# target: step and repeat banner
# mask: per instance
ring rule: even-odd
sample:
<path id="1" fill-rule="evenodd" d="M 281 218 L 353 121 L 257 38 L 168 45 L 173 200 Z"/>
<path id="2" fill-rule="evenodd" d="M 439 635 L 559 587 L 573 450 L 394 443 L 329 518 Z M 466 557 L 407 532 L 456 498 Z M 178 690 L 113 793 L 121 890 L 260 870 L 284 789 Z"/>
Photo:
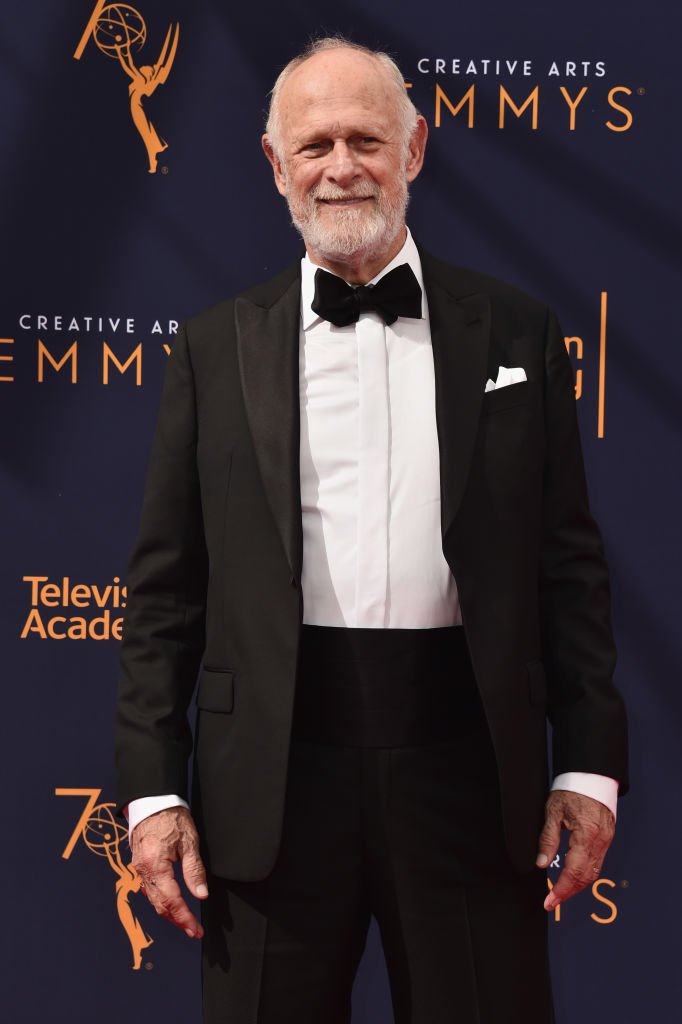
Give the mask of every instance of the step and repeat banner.
<path id="1" fill-rule="evenodd" d="M 599 880 L 550 920 L 558 1024 L 674 1020 L 679 989 L 676 863 L 680 772 L 679 470 L 682 369 L 680 362 L 680 106 L 677 63 L 682 14 L 669 0 L 642 5 L 576 0 L 569 6 L 482 0 L 472 5 L 347 0 L 324 10 L 311 0 L 253 5 L 205 0 L 135 0 L 135 4 L 1 0 L 0 7 L 1 214 L 0 405 L 2 412 L 2 551 L 0 583 L 3 701 L 3 872 L 6 909 L 1 1013 L 14 1024 L 45 1022 L 199 1022 L 199 948 L 152 913 L 139 888 L 124 829 L 113 817 L 112 727 L 119 643 L 126 604 L 125 578 L 164 367 L 182 319 L 281 268 L 295 256 L 299 245 L 258 143 L 269 89 L 279 68 L 314 35 L 339 32 L 394 53 L 431 131 L 426 166 L 413 191 L 409 220 L 414 234 L 435 255 L 509 280 L 557 308 L 575 370 L 575 387 L 592 498 L 612 567 L 620 685 L 629 703 L 632 727 L 632 794 L 621 804 L 618 836 Z M 354 991 L 356 1024 L 390 1024 L 392 1016 L 381 950 L 373 932 Z"/>

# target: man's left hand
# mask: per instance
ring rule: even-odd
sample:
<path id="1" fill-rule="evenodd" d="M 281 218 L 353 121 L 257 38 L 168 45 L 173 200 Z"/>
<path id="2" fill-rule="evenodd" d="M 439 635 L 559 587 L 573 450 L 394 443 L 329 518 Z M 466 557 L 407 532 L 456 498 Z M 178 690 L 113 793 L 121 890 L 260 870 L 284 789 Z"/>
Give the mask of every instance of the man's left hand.
<path id="1" fill-rule="evenodd" d="M 549 911 L 573 896 L 592 883 L 599 877 L 604 858 L 615 832 L 615 820 L 611 811 L 599 801 L 581 794 L 564 790 L 553 790 L 546 803 L 545 824 L 541 834 L 536 865 L 541 868 L 548 868 L 558 852 L 562 827 L 570 831 L 569 845 L 559 877 L 545 900 L 544 908 Z"/>

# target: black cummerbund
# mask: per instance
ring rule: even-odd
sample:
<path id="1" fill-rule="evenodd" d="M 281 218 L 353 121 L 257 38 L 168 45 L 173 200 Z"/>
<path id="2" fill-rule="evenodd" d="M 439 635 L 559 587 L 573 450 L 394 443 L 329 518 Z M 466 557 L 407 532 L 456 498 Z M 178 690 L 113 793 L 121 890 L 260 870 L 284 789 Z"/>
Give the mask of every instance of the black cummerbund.
<path id="1" fill-rule="evenodd" d="M 293 728 L 294 739 L 331 744 L 367 747 L 403 747 L 450 740 L 486 726 L 471 665 L 463 629 L 459 627 L 424 629 L 383 629 L 334 627 L 303 625 L 301 637 Z"/>

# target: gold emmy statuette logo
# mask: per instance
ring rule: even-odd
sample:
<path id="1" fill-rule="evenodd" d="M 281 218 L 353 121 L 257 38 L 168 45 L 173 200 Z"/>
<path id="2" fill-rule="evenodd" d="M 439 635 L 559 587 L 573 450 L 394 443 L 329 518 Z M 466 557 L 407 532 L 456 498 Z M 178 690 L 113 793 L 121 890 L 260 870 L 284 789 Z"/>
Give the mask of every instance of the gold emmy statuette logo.
<path id="1" fill-rule="evenodd" d="M 117 914 L 131 945 L 133 970 L 139 970 L 142 962 L 142 951 L 153 943 L 154 939 L 147 934 L 131 908 L 128 898 L 141 889 L 141 881 L 132 863 L 125 864 L 121 854 L 121 842 L 127 840 L 127 830 L 114 818 L 115 803 L 97 803 L 102 789 L 81 789 L 59 788 L 54 791 L 57 796 L 75 796 L 88 798 L 86 804 L 62 854 L 62 858 L 68 860 L 80 839 L 92 853 L 105 859 L 116 876 L 115 890 Z"/>
<path id="2" fill-rule="evenodd" d="M 168 147 L 168 143 L 159 136 L 154 126 L 147 116 L 143 106 L 143 100 L 152 95 L 158 86 L 165 83 L 171 71 L 177 50 L 179 37 L 179 24 L 170 25 L 159 57 L 154 65 L 136 65 L 133 54 L 142 48 L 147 38 L 147 27 L 141 14 L 131 5 L 120 3 L 106 4 L 106 0 L 97 1 L 74 55 L 74 59 L 80 59 L 88 42 L 93 39 L 99 50 L 106 56 L 117 60 L 130 81 L 128 89 L 132 120 L 146 148 L 149 165 L 149 173 L 156 173 L 159 154 Z"/>

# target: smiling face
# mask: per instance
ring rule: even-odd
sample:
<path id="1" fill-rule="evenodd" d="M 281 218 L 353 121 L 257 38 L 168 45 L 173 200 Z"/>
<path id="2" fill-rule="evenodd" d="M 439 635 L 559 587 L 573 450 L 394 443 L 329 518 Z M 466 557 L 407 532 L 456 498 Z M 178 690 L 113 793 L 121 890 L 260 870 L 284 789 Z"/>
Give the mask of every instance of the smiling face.
<path id="1" fill-rule="evenodd" d="M 287 200 L 293 222 L 302 235 L 310 258 L 355 283 L 369 280 L 393 258 L 404 242 L 408 186 L 422 167 L 427 130 L 422 117 L 408 140 L 397 86 L 377 59 L 361 52 L 342 48 L 320 52 L 299 65 L 284 82 L 279 97 L 277 139 L 263 136 L 263 148 L 272 165 L 278 190 Z"/>

